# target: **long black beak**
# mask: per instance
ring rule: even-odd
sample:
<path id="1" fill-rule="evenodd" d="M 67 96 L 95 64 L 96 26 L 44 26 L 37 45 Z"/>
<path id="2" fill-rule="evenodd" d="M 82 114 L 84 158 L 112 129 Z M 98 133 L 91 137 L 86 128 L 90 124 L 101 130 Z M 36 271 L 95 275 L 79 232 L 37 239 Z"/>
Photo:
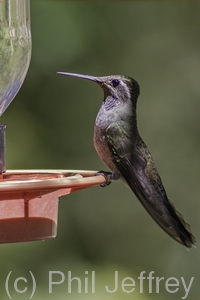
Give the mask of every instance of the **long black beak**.
<path id="1" fill-rule="evenodd" d="M 87 75 L 72 73 L 61 72 L 57 72 L 56 74 L 65 76 L 69 76 L 76 77 L 92 81 L 97 83 L 100 84 L 102 83 L 101 79 L 98 77 Z"/>

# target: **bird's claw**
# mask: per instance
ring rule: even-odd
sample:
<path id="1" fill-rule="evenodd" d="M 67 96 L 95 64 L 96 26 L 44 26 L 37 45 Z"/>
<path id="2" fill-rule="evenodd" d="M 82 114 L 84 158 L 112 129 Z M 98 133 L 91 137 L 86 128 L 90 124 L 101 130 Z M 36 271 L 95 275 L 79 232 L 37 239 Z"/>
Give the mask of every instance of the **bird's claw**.
<path id="1" fill-rule="evenodd" d="M 99 185 L 102 187 L 106 187 L 106 186 L 111 184 L 112 180 L 111 182 L 112 177 L 112 173 L 111 172 L 101 171 L 103 170 L 99 171 L 94 175 L 97 176 L 104 176 L 105 180 L 105 182 Z"/>

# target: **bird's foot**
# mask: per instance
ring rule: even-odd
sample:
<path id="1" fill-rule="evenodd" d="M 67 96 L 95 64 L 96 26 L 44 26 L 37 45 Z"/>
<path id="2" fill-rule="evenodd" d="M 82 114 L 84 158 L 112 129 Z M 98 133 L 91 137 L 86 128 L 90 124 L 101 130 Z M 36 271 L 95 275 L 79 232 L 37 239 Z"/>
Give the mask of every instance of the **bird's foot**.
<path id="1" fill-rule="evenodd" d="M 99 171 L 94 175 L 96 176 L 100 176 L 98 175 L 103 176 L 104 176 L 105 180 L 105 182 L 99 185 L 102 187 L 106 187 L 106 186 L 111 184 L 113 175 L 111 172 L 108 172 L 100 170 L 101 171 Z"/>

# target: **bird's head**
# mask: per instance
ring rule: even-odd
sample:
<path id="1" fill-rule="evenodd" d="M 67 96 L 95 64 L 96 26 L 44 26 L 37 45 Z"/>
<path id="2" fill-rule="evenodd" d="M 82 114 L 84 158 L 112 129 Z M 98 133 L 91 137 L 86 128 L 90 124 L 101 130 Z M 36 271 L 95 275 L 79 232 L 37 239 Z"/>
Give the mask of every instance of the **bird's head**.
<path id="1" fill-rule="evenodd" d="M 114 75 L 99 77 L 92 76 L 73 73 L 57 72 L 57 74 L 67 76 L 71 76 L 80 78 L 88 80 L 95 82 L 99 85 L 100 85 L 104 92 L 104 100 L 105 102 L 107 97 L 111 97 L 115 100 L 119 101 L 120 102 L 127 102 L 132 101 L 134 105 L 136 104 L 140 91 L 139 85 L 136 80 L 128 76 L 124 75 Z"/>

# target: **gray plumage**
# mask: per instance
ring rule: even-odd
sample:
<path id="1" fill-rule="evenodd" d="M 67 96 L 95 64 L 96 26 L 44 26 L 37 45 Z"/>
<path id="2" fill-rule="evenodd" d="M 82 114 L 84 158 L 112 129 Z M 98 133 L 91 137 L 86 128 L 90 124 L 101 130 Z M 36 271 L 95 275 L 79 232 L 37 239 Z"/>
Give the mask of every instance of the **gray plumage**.
<path id="1" fill-rule="evenodd" d="M 57 72 L 58 74 L 68 76 L 73 76 L 93 81 L 100 85 L 104 92 L 104 99 L 96 118 L 94 132 L 94 145 L 98 154 L 103 161 L 110 169 L 112 173 L 100 171 L 106 178 L 107 185 L 111 181 L 121 178 L 133 191 L 144 207 L 161 228 L 174 239 L 188 248 L 195 244 L 195 239 L 191 232 L 189 224 L 184 221 L 183 217 L 174 207 L 168 198 L 165 190 L 151 155 L 146 145 L 140 136 L 137 128 L 136 111 L 136 107 L 137 101 L 140 91 L 139 85 L 135 80 L 128 76 L 122 75 L 118 75 L 99 77 L 70 73 Z"/>

